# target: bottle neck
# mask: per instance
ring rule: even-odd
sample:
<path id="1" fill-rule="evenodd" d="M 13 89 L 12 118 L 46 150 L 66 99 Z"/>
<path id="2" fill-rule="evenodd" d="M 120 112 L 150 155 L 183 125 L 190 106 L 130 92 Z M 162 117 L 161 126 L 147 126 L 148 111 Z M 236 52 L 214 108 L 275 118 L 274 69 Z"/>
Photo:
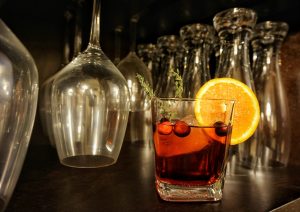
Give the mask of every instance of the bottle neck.
<path id="1" fill-rule="evenodd" d="M 211 52 L 212 45 L 208 43 L 202 42 L 200 43 L 198 43 L 191 48 L 189 53 L 188 54 L 188 63 L 187 72 L 196 72 L 200 73 L 201 79 L 203 83 L 210 79 L 209 60 Z"/>
<path id="2" fill-rule="evenodd" d="M 227 77 L 234 78 L 248 85 L 253 91 L 255 90 L 254 85 L 253 78 L 250 65 L 249 46 L 250 35 L 250 31 L 246 30 L 241 31 L 236 33 L 219 32 L 220 42 L 220 55 L 217 72 L 216 73 L 216 77 Z"/>

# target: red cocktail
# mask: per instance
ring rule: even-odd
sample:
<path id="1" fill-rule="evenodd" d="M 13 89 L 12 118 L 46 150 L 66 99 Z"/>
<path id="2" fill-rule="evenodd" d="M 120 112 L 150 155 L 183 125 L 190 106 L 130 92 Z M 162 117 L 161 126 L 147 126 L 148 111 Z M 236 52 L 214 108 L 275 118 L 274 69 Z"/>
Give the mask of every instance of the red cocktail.
<path id="1" fill-rule="evenodd" d="M 155 154 L 156 188 L 161 198 L 170 201 L 215 201 L 222 198 L 222 190 L 231 132 L 231 115 L 233 107 L 233 102 L 224 100 L 167 99 L 158 99 L 156 107 L 154 109 L 154 140 Z M 200 107 L 206 110 L 211 106 L 212 108 L 210 116 L 195 117 L 201 113 L 201 109 L 195 113 L 195 107 Z M 213 111 L 213 107 L 219 108 Z"/>

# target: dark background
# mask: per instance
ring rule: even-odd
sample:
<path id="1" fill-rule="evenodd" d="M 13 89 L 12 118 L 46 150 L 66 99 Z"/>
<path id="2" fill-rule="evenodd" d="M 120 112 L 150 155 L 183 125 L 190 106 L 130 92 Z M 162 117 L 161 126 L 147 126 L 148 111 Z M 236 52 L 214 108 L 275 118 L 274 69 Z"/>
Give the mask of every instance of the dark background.
<path id="1" fill-rule="evenodd" d="M 171 34 L 178 34 L 180 28 L 184 25 L 198 22 L 212 25 L 213 16 L 219 11 L 233 7 L 246 7 L 254 9 L 258 15 L 258 22 L 269 20 L 278 21 L 284 21 L 288 23 L 290 27 L 290 33 L 299 31 L 300 27 L 300 0 L 102 0 L 101 27 L 101 46 L 105 53 L 112 59 L 114 58 L 114 48 L 115 28 L 121 27 L 122 31 L 122 40 L 121 44 L 123 57 L 127 53 L 129 45 L 129 25 L 131 17 L 138 17 L 137 38 L 137 43 L 155 43 L 157 38 L 162 35 Z M 55 56 L 49 60 L 48 56 L 43 54 L 44 59 L 47 57 L 48 62 L 42 62 L 40 70 L 40 78 L 42 81 L 59 67 L 63 45 L 63 37 L 65 26 L 65 20 L 64 15 L 67 10 L 71 11 L 74 15 L 78 14 L 78 4 L 81 5 L 79 9 L 82 14 L 83 48 L 85 48 L 88 40 L 90 28 L 90 23 L 92 8 L 92 0 L 2 0 L 0 7 L 0 16 L 25 45 L 32 54 L 37 63 L 40 63 L 42 59 L 39 51 L 48 52 L 50 55 L 55 50 Z M 52 65 L 47 69 L 50 60 L 58 66 Z"/>

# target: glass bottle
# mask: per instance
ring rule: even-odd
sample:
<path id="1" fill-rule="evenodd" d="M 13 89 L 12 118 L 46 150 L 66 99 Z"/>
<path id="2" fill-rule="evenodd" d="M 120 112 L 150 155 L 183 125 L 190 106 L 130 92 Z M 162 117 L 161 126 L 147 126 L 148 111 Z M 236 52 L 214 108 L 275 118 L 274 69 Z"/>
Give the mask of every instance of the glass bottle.
<path id="1" fill-rule="evenodd" d="M 253 62 L 254 79 L 261 110 L 261 117 L 258 134 L 258 167 L 281 167 L 287 165 L 290 151 L 290 127 L 288 107 L 288 103 L 283 83 L 282 82 L 280 69 L 281 63 L 281 49 L 282 43 L 288 32 L 288 23 L 267 21 L 256 25 L 254 37 L 252 43 L 254 54 Z"/>
<path id="2" fill-rule="evenodd" d="M 130 50 L 126 57 L 120 61 L 117 67 L 125 77 L 129 89 L 131 109 L 125 139 L 132 143 L 150 146 L 152 142 L 152 135 L 151 112 L 151 99 L 147 95 L 144 89 L 141 85 L 137 78 L 137 74 L 141 75 L 147 83 L 148 82 L 152 87 L 151 73 L 144 63 L 140 60 L 135 51 L 136 45 L 136 27 L 138 19 L 134 16 L 131 20 L 131 30 L 130 28 L 131 36 L 131 41 Z"/>
<path id="3" fill-rule="evenodd" d="M 4 211 L 11 197 L 20 174 L 29 144 L 35 118 L 38 98 L 38 72 L 34 61 L 30 54 L 27 50 L 10 29 L 4 23 L 0 18 L 0 211 Z"/>
<path id="4" fill-rule="evenodd" d="M 180 36 L 183 41 L 183 46 L 185 50 L 184 57 L 184 67 L 182 79 L 183 79 L 183 97 L 194 98 L 197 92 L 202 85 L 206 82 L 211 79 L 210 73 L 210 69 L 209 65 L 210 55 L 212 51 L 212 46 L 214 42 L 215 32 L 213 27 L 205 24 L 198 24 L 194 24 L 183 26 L 180 30 Z"/>
<path id="5" fill-rule="evenodd" d="M 175 97 L 176 93 L 175 79 L 174 72 L 180 74 L 180 66 L 181 60 L 178 59 L 178 52 L 181 46 L 180 38 L 178 36 L 174 35 L 166 35 L 159 37 L 157 40 L 157 45 L 160 56 L 160 72 L 158 76 L 157 84 L 155 90 L 156 95 L 159 97 Z"/>
<path id="6" fill-rule="evenodd" d="M 214 77 L 229 77 L 239 80 L 247 85 L 255 92 L 255 88 L 251 68 L 250 61 L 249 44 L 257 18 L 255 11 L 245 8 L 232 8 L 216 14 L 213 20 L 214 26 L 218 34 L 220 42 L 220 54 L 218 64 L 218 68 Z M 235 169 L 236 162 L 244 167 L 253 169 L 256 162 L 257 146 L 256 133 L 248 140 L 240 144 L 231 147 L 231 161 L 234 164 L 229 164 L 229 168 Z M 234 169 L 228 172 L 235 172 Z"/>
<path id="7" fill-rule="evenodd" d="M 86 49 L 75 58 L 66 66 L 58 72 L 52 83 L 51 99 L 52 124 L 56 147 L 60 161 L 63 165 L 80 168 L 82 167 L 89 168 L 101 167 L 111 165 L 117 161 L 124 138 L 129 112 L 129 95 L 126 80 L 120 72 L 101 50 L 100 43 L 100 0 L 93 0 L 93 12 L 89 44 Z"/>

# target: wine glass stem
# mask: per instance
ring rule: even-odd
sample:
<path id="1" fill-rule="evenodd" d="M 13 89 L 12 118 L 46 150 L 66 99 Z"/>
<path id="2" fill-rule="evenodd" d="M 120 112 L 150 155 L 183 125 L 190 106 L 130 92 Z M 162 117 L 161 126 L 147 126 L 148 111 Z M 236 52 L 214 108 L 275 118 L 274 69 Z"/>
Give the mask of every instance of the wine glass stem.
<path id="1" fill-rule="evenodd" d="M 121 36 L 122 30 L 123 30 L 121 26 L 119 26 L 115 28 L 115 56 L 114 63 L 117 64 L 120 62 L 121 54 Z"/>
<path id="2" fill-rule="evenodd" d="M 64 66 L 70 62 L 70 40 L 69 40 L 71 24 L 72 15 L 70 11 L 68 10 L 66 10 L 65 13 L 65 24 L 64 41 L 63 58 L 62 66 Z"/>
<path id="3" fill-rule="evenodd" d="M 100 17 L 101 5 L 101 1 L 99 0 L 94 0 L 93 3 L 93 12 L 92 17 L 91 30 L 90 35 L 89 46 L 100 46 L 99 39 L 100 41 Z"/>
<path id="4" fill-rule="evenodd" d="M 78 55 L 81 50 L 82 40 L 82 1 L 78 1 L 76 7 L 76 11 L 75 28 L 74 41 L 73 58 L 74 58 Z"/>
<path id="5" fill-rule="evenodd" d="M 133 16 L 130 21 L 130 43 L 131 41 L 130 46 L 130 52 L 135 52 L 136 46 L 136 28 L 138 20 L 138 17 L 134 16 Z"/>

